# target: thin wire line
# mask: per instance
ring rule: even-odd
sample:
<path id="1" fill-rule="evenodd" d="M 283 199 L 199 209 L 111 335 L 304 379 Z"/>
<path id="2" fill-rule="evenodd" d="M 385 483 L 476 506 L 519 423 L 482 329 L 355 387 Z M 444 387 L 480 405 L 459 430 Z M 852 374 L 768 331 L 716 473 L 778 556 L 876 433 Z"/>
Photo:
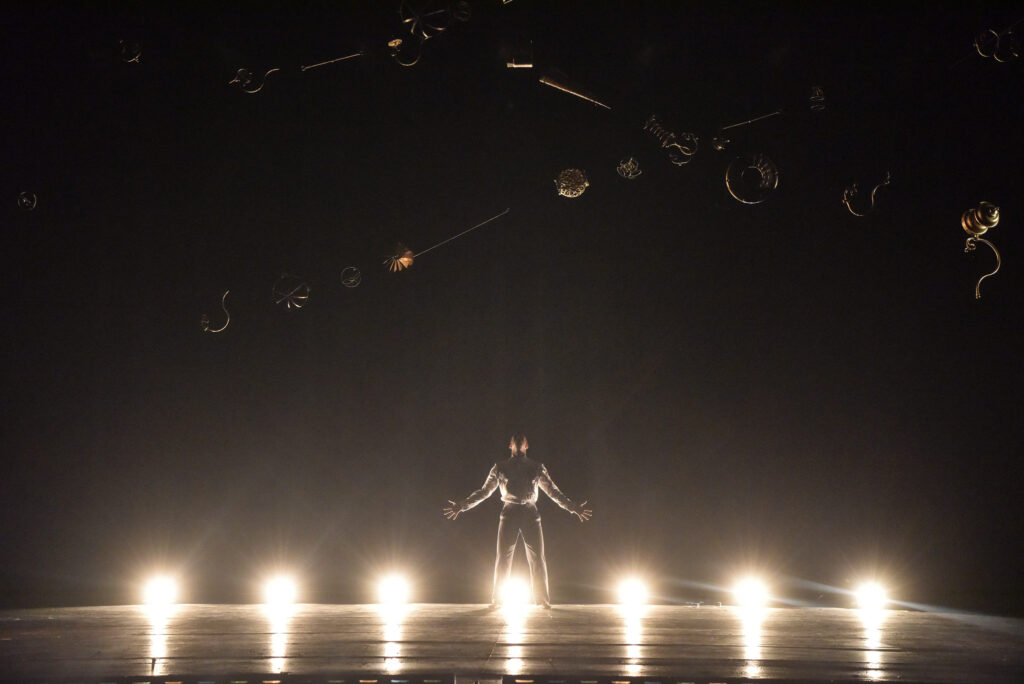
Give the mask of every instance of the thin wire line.
<path id="1" fill-rule="evenodd" d="M 476 229 L 509 213 L 510 208 L 506 208 L 504 211 L 482 222 L 432 246 L 418 253 L 414 254 L 414 258 L 422 255 L 457 238 L 462 236 Z"/>
<path id="2" fill-rule="evenodd" d="M 783 110 L 777 110 L 777 111 L 757 117 L 752 119 L 727 126 L 721 128 L 718 130 L 726 130 L 740 126 L 746 125 L 752 123 L 783 113 Z"/>
<path id="3" fill-rule="evenodd" d="M 315 64 L 306 66 L 301 66 L 300 69 L 302 72 L 341 61 L 364 55 L 362 51 L 349 55 L 340 57 Z"/>

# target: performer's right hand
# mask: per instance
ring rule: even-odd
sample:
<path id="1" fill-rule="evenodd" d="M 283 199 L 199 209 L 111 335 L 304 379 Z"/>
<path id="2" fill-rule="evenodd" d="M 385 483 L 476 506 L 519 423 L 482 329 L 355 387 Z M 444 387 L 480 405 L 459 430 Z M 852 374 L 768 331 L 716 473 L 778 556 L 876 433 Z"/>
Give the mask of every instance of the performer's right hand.
<path id="1" fill-rule="evenodd" d="M 444 507 L 443 513 L 446 518 L 454 521 L 462 511 L 461 505 L 449 499 L 449 506 Z"/>
<path id="2" fill-rule="evenodd" d="M 572 513 L 574 515 L 578 518 L 581 523 L 589 520 L 592 516 L 592 510 L 586 508 L 587 500 L 576 506 Z"/>

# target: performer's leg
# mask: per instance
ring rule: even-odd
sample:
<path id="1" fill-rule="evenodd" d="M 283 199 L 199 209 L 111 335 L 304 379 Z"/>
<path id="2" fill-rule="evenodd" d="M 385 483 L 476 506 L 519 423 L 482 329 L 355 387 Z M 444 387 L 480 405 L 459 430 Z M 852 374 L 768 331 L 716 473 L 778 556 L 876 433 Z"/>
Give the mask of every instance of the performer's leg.
<path id="1" fill-rule="evenodd" d="M 528 561 L 530 568 L 534 600 L 539 603 L 550 603 L 548 576 L 546 564 L 542 526 L 540 516 L 537 514 L 523 521 L 521 525 Z"/>
<path id="2" fill-rule="evenodd" d="M 491 603 L 500 603 L 500 594 L 502 583 L 508 579 L 512 566 L 512 562 L 519 533 L 518 521 L 512 516 L 506 516 L 504 510 L 499 521 L 497 540 L 496 556 Z"/>

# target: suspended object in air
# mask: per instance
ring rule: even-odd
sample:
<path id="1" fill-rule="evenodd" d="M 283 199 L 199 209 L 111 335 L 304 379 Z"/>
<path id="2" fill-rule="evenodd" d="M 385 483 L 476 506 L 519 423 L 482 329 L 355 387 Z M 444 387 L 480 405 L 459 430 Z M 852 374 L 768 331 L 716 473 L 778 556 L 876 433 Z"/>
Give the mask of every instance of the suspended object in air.
<path id="1" fill-rule="evenodd" d="M 360 285 L 362 275 L 360 269 L 354 266 L 350 266 L 343 269 L 341 273 L 341 279 L 342 285 L 348 288 L 354 288 Z"/>
<path id="2" fill-rule="evenodd" d="M 404 245 L 400 243 L 396 246 L 395 253 L 384 261 L 384 265 L 392 272 L 397 272 L 412 265 L 415 258 L 427 253 L 497 219 L 509 213 L 510 207 L 505 210 L 473 226 L 445 239 L 426 249 L 414 254 Z"/>
<path id="3" fill-rule="evenodd" d="M 855 216 L 862 217 L 874 211 L 876 203 L 876 196 L 879 190 L 884 187 L 890 185 L 893 181 L 891 172 L 887 171 L 882 181 L 873 187 L 870 197 L 870 206 L 862 213 L 855 210 L 852 205 L 852 201 L 858 196 L 859 192 L 858 184 L 854 183 L 844 189 L 842 201 L 849 212 Z"/>
<path id="4" fill-rule="evenodd" d="M 399 243 L 395 249 L 395 253 L 386 259 L 385 264 L 390 272 L 397 272 L 409 267 L 413 264 L 415 256 L 411 250 L 403 244 Z"/>
<path id="5" fill-rule="evenodd" d="M 982 201 L 978 207 L 964 211 L 961 220 L 962 228 L 968 233 L 964 253 L 973 253 L 976 249 L 978 243 L 984 243 L 992 250 L 996 258 L 996 266 L 994 270 L 981 276 L 976 283 L 975 290 L 975 298 L 980 300 L 980 285 L 983 280 L 996 274 L 1001 266 L 1001 256 L 995 246 L 989 241 L 981 237 L 990 229 L 998 225 L 999 219 L 999 207 L 990 202 Z"/>
<path id="6" fill-rule="evenodd" d="M 779 176 L 777 168 L 772 160 L 762 153 L 750 156 L 742 156 L 732 161 L 727 168 L 725 178 L 727 190 L 735 199 L 745 204 L 757 204 L 765 201 L 778 186 Z"/>
<path id="7" fill-rule="evenodd" d="M 203 332 L 219 333 L 226 329 L 230 322 L 230 314 L 226 307 L 226 298 L 230 291 L 231 290 L 226 290 L 222 297 L 222 302 L 221 304 L 226 318 L 224 324 L 219 328 L 211 328 L 211 322 L 209 317 L 204 313 L 201 318 L 200 324 Z"/>
<path id="8" fill-rule="evenodd" d="M 120 40 L 120 57 L 123 62 L 128 63 L 135 63 L 137 64 L 141 62 L 141 47 L 139 43 L 134 41 L 130 41 Z"/>
<path id="9" fill-rule="evenodd" d="M 555 183 L 558 195 L 569 198 L 576 198 L 582 195 L 590 185 L 583 171 L 574 169 L 566 169 L 559 173 Z"/>
<path id="10" fill-rule="evenodd" d="M 690 162 L 699 149 L 699 137 L 692 133 L 684 132 L 678 136 L 664 127 L 655 115 L 651 115 L 644 123 L 643 130 L 651 134 L 659 141 L 662 148 L 666 150 L 671 163 L 678 166 L 684 166 Z"/>
<path id="11" fill-rule="evenodd" d="M 634 179 L 640 176 L 642 172 L 637 161 L 634 157 L 630 157 L 630 158 L 620 161 L 616 168 L 618 174 L 622 177 L 628 180 Z"/>
<path id="12" fill-rule="evenodd" d="M 273 296 L 276 304 L 283 304 L 289 309 L 293 308 L 300 309 L 307 303 L 311 289 L 308 284 L 295 276 L 287 274 L 283 274 L 275 283 L 272 290 Z"/>
<path id="13" fill-rule="evenodd" d="M 241 68 L 237 70 L 236 76 L 229 82 L 229 85 L 236 85 L 242 91 L 250 94 L 254 94 L 260 92 L 264 86 L 267 77 L 271 74 L 280 71 L 280 68 L 272 68 L 266 71 L 262 78 L 258 78 L 251 72 L 247 69 Z"/>
<path id="14" fill-rule="evenodd" d="M 825 110 L 826 107 L 825 102 L 825 96 L 823 88 L 817 86 L 811 87 L 811 94 L 809 97 L 809 102 L 811 111 L 818 112 Z"/>
<path id="15" fill-rule="evenodd" d="M 25 211 L 31 211 L 35 209 L 37 205 L 37 197 L 35 193 L 26 191 L 20 193 L 17 202 L 19 208 Z"/>

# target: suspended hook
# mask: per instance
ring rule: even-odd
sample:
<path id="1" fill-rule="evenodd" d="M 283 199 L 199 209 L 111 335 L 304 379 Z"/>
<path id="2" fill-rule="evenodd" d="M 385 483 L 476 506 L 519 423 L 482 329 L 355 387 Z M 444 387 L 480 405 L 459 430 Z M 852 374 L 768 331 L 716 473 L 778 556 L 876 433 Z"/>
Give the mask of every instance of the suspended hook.
<path id="1" fill-rule="evenodd" d="M 963 213 L 961 220 L 961 226 L 969 236 L 966 241 L 964 253 L 971 253 L 975 251 L 978 242 L 982 242 L 992 249 L 996 258 L 996 268 L 989 273 L 985 274 L 978 279 L 975 289 L 975 298 L 980 300 L 980 285 L 984 279 L 996 274 L 1001 266 L 1001 257 L 995 246 L 981 236 L 999 224 L 999 207 L 990 202 L 982 201 L 977 208 L 969 209 Z"/>
<path id="2" fill-rule="evenodd" d="M 203 314 L 200 321 L 203 332 L 219 333 L 226 329 L 230 322 L 230 315 L 226 307 L 226 298 L 230 290 L 226 290 L 222 297 L 222 308 L 226 316 L 225 322 L 223 326 L 217 329 L 210 328 L 210 318 L 205 314 Z"/>
<path id="3" fill-rule="evenodd" d="M 982 281 L 987 278 L 996 274 L 999 270 L 1001 266 L 1001 258 L 1000 254 L 994 245 L 989 241 L 983 238 L 975 237 L 968 237 L 966 241 L 965 253 L 971 253 L 975 251 L 977 242 L 983 243 L 991 248 L 996 258 L 996 266 L 994 270 L 981 276 L 976 283 L 975 290 L 975 298 L 980 300 L 980 286 Z"/>
<path id="4" fill-rule="evenodd" d="M 875 210 L 876 196 L 880 188 L 890 185 L 893 181 L 891 172 L 887 171 L 883 180 L 872 189 L 871 196 L 871 204 L 864 213 L 860 213 L 853 209 L 851 202 L 859 193 L 858 185 L 855 183 L 844 189 L 842 201 L 849 212 L 855 216 L 862 217 L 866 216 Z"/>
<path id="5" fill-rule="evenodd" d="M 267 77 L 271 74 L 280 71 L 280 68 L 270 68 L 264 75 L 262 80 L 257 84 L 252 73 L 248 69 L 240 68 L 237 72 L 235 78 L 230 81 L 228 85 L 237 85 L 243 91 L 250 94 L 254 94 L 260 92 L 264 86 Z"/>
<path id="6" fill-rule="evenodd" d="M 410 41 L 404 41 L 400 38 L 396 38 L 388 42 L 388 46 L 390 50 L 390 54 L 396 63 L 404 67 L 410 67 L 416 65 L 422 56 L 422 41 L 420 41 L 416 47 L 409 49 L 407 47 L 414 44 Z"/>

